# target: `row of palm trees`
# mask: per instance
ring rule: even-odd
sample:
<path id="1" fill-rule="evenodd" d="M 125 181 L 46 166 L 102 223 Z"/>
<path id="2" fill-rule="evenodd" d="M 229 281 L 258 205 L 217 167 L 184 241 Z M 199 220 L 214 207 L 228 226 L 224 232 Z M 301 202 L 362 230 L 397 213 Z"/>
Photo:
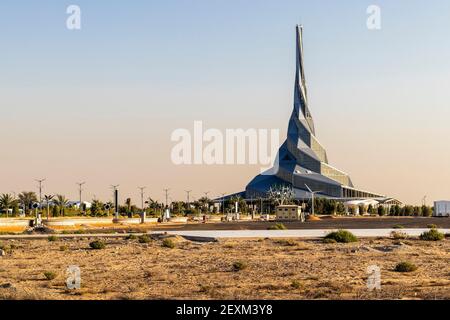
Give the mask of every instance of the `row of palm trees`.
<path id="1" fill-rule="evenodd" d="M 17 206 L 16 200 L 17 201 L 14 197 L 9 194 L 2 194 L 0 197 L 0 209 L 6 211 L 6 217 L 8 217 L 9 211 L 9 210 Z"/>
<path id="2" fill-rule="evenodd" d="M 17 215 L 19 211 L 19 207 L 21 207 L 25 215 L 29 214 L 32 209 L 32 205 L 39 202 L 35 192 L 22 192 L 16 197 L 7 193 L 0 195 L 0 212 L 6 212 L 6 217 L 10 216 L 9 215 L 9 211 L 12 209 L 13 215 Z M 45 196 L 44 198 L 47 205 L 50 201 L 54 204 L 52 205 L 57 207 L 60 215 L 64 215 L 65 209 L 70 201 L 63 195 L 56 195 L 55 197 L 51 196 Z"/>
<path id="3" fill-rule="evenodd" d="M 0 214 L 5 212 L 8 218 L 12 210 L 12 216 L 18 216 L 21 208 L 24 215 L 31 215 L 33 204 L 39 204 L 38 198 L 35 192 L 22 192 L 16 196 L 6 193 L 0 195 Z M 189 203 L 182 201 L 174 201 L 169 204 L 170 209 L 176 214 L 184 214 L 198 212 L 205 212 L 209 213 L 214 204 L 212 200 L 206 197 L 202 197 Z M 51 211 L 53 216 L 65 216 L 66 210 L 69 206 L 69 200 L 63 195 L 58 194 L 57 196 L 44 195 L 39 209 L 46 211 L 48 218 L 50 215 Z M 114 208 L 114 204 L 110 202 L 104 203 L 94 198 L 91 205 L 90 213 L 96 215 L 103 212 L 108 212 Z M 234 202 L 238 202 L 240 208 L 242 212 L 247 212 L 247 205 L 243 199 L 239 197 L 235 197 L 224 202 L 224 209 L 221 204 L 220 211 L 234 211 Z M 149 197 L 145 203 L 146 211 L 156 213 L 162 213 L 166 205 Z M 128 213 L 142 210 L 131 204 L 131 199 L 127 199 L 124 206 L 119 207 L 120 211 L 124 211 Z"/>

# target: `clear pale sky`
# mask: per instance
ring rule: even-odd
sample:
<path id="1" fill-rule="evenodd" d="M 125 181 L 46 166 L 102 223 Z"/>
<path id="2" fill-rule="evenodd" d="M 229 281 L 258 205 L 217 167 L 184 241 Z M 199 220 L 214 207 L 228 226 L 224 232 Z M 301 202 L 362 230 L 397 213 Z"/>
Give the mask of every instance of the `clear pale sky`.
<path id="1" fill-rule="evenodd" d="M 103 200 L 111 198 L 110 184 L 120 184 L 120 198 L 132 197 L 136 203 L 139 198 L 138 185 L 148 186 L 146 195 L 163 201 L 163 188 L 170 188 L 171 199 L 185 199 L 185 190 L 192 189 L 194 199 L 209 191 L 209 196 L 242 191 L 251 178 L 259 172 L 259 166 L 174 166 L 170 159 L 170 133 L 177 128 L 192 129 L 194 120 L 201 120 L 208 128 L 278 128 L 284 138 L 292 107 L 295 58 L 295 24 L 304 24 L 305 67 L 311 108 L 319 140 L 326 147 L 331 164 L 349 173 L 357 187 L 396 197 L 407 203 L 419 204 L 425 194 L 429 200 L 450 199 L 450 2 L 401 0 L 393 1 L 265 1 L 209 0 L 175 1 L 120 1 L 2 0 L 0 4 L 0 95 L 0 127 L 1 141 L 0 192 L 38 190 L 34 179 L 45 178 L 44 194 L 61 193 L 72 199 L 77 199 L 77 181 L 86 181 L 85 198 L 89 200 L 95 196 Z M 66 30 L 66 8 L 72 4 L 80 5 L 82 12 L 82 31 Z M 382 30 L 370 32 L 366 27 L 366 9 L 371 3 L 381 6 Z"/>

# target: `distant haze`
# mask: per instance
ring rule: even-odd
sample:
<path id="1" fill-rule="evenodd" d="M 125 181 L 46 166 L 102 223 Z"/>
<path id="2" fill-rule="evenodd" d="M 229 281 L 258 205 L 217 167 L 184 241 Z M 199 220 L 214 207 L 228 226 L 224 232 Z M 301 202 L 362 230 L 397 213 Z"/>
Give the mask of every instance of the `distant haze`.
<path id="1" fill-rule="evenodd" d="M 111 184 L 119 184 L 121 201 L 130 196 L 136 204 L 140 203 L 138 186 L 147 185 L 146 195 L 163 202 L 163 188 L 170 188 L 171 199 L 185 200 L 185 190 L 192 190 L 191 199 L 200 197 L 209 190 L 209 197 L 242 191 L 247 183 L 259 172 L 259 166 L 174 166 L 170 160 L 171 132 L 178 128 L 192 129 L 194 120 L 200 120 L 209 128 L 256 128 L 279 129 L 282 144 L 292 108 L 295 61 L 295 24 L 304 24 L 305 67 L 311 110 L 315 121 L 317 136 L 327 150 L 330 164 L 349 173 L 356 187 L 395 197 L 406 203 L 419 204 L 425 194 L 429 205 L 433 200 L 450 199 L 450 40 L 450 1 L 377 1 L 382 11 L 382 30 L 370 32 L 366 27 L 366 9 L 373 1 L 208 1 L 76 1 L 82 10 L 82 30 L 68 31 L 65 24 L 68 1 L 21 1 L 0 2 L 0 35 L 2 42 L 0 65 L 0 127 L 1 141 L 0 192 L 9 193 L 38 189 L 34 179 L 46 178 L 44 194 L 61 193 L 72 199 L 78 198 L 76 181 L 86 181 L 84 196 L 86 201 L 96 197 L 105 201 L 112 198 Z"/>

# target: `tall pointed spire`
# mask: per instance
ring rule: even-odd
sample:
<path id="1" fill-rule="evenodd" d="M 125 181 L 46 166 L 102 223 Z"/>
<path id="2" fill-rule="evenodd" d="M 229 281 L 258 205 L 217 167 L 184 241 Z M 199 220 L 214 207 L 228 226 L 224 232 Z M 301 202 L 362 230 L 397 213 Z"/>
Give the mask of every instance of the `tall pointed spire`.
<path id="1" fill-rule="evenodd" d="M 297 24 L 296 29 L 296 69 L 295 86 L 294 109 L 298 117 L 303 117 L 307 122 L 310 130 L 312 134 L 315 134 L 314 122 L 308 107 L 308 102 L 307 89 L 304 68 L 303 45 L 303 26 Z"/>
<path id="2" fill-rule="evenodd" d="M 305 94 L 305 98 L 306 102 L 308 100 L 307 95 L 307 91 L 305 75 L 304 70 L 304 64 L 303 59 L 304 61 L 303 50 L 303 26 L 301 25 L 297 25 L 297 70 L 298 70 L 300 74 L 299 75 L 301 79 L 301 84 L 304 90 Z"/>
<path id="3" fill-rule="evenodd" d="M 245 198 L 266 197 L 273 186 L 282 185 L 292 186 L 297 199 L 307 199 L 311 198 L 310 189 L 319 190 L 321 195 L 328 198 L 345 200 L 353 198 L 385 198 L 384 196 L 361 190 L 355 189 L 349 175 L 329 164 L 326 151 L 315 135 L 313 119 L 309 111 L 308 96 L 306 85 L 303 55 L 303 26 L 296 26 L 296 65 L 294 99 L 294 109 L 289 120 L 289 124 L 286 139 L 279 149 L 275 163 L 271 170 L 257 176 L 246 186 Z"/>
<path id="4" fill-rule="evenodd" d="M 309 110 L 307 89 L 304 68 L 303 45 L 303 26 L 296 25 L 296 68 L 294 98 L 294 109 L 290 117 L 286 139 L 280 148 L 273 168 L 257 176 L 246 186 L 245 198 L 266 197 L 273 186 L 282 185 L 289 185 L 293 187 L 296 199 L 310 199 L 310 187 L 315 190 L 320 190 L 321 195 L 332 199 L 367 198 L 384 198 L 384 196 L 361 190 L 355 189 L 349 175 L 329 164 L 326 151 L 315 135 L 314 122 Z"/>

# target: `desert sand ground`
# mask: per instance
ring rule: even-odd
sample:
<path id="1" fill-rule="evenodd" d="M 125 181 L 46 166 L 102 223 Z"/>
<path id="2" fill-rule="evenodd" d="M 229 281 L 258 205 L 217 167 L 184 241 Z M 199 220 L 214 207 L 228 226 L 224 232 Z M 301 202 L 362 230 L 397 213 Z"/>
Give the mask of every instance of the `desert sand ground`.
<path id="1" fill-rule="evenodd" d="M 414 239 L 403 240 L 385 239 L 360 239 L 359 243 L 345 244 L 325 244 L 320 240 L 285 240 L 281 239 L 221 240 L 217 242 L 197 243 L 174 237 L 176 245 L 173 249 L 162 247 L 162 240 L 152 240 L 148 243 L 140 243 L 136 240 L 118 239 L 106 239 L 106 248 L 99 250 L 89 249 L 89 238 L 53 241 L 41 240 L 4 240 L 0 242 L 7 254 L 0 258 L 0 299 L 253 299 L 450 299 L 450 245 L 448 239 L 437 242 L 427 242 Z M 77 290 L 66 289 L 66 270 L 69 265 L 78 265 L 81 270 L 81 288 Z M 381 290 L 370 292 L 366 286 L 369 265 L 378 265 L 381 269 Z M 418 265 L 418 270 L 410 273 L 393 272 L 394 265 L 402 261 L 409 261 Z M 239 271 L 233 270 L 233 263 L 243 261 L 247 267 Z M 56 273 L 54 280 L 47 280 L 44 274 L 47 270 Z"/>

